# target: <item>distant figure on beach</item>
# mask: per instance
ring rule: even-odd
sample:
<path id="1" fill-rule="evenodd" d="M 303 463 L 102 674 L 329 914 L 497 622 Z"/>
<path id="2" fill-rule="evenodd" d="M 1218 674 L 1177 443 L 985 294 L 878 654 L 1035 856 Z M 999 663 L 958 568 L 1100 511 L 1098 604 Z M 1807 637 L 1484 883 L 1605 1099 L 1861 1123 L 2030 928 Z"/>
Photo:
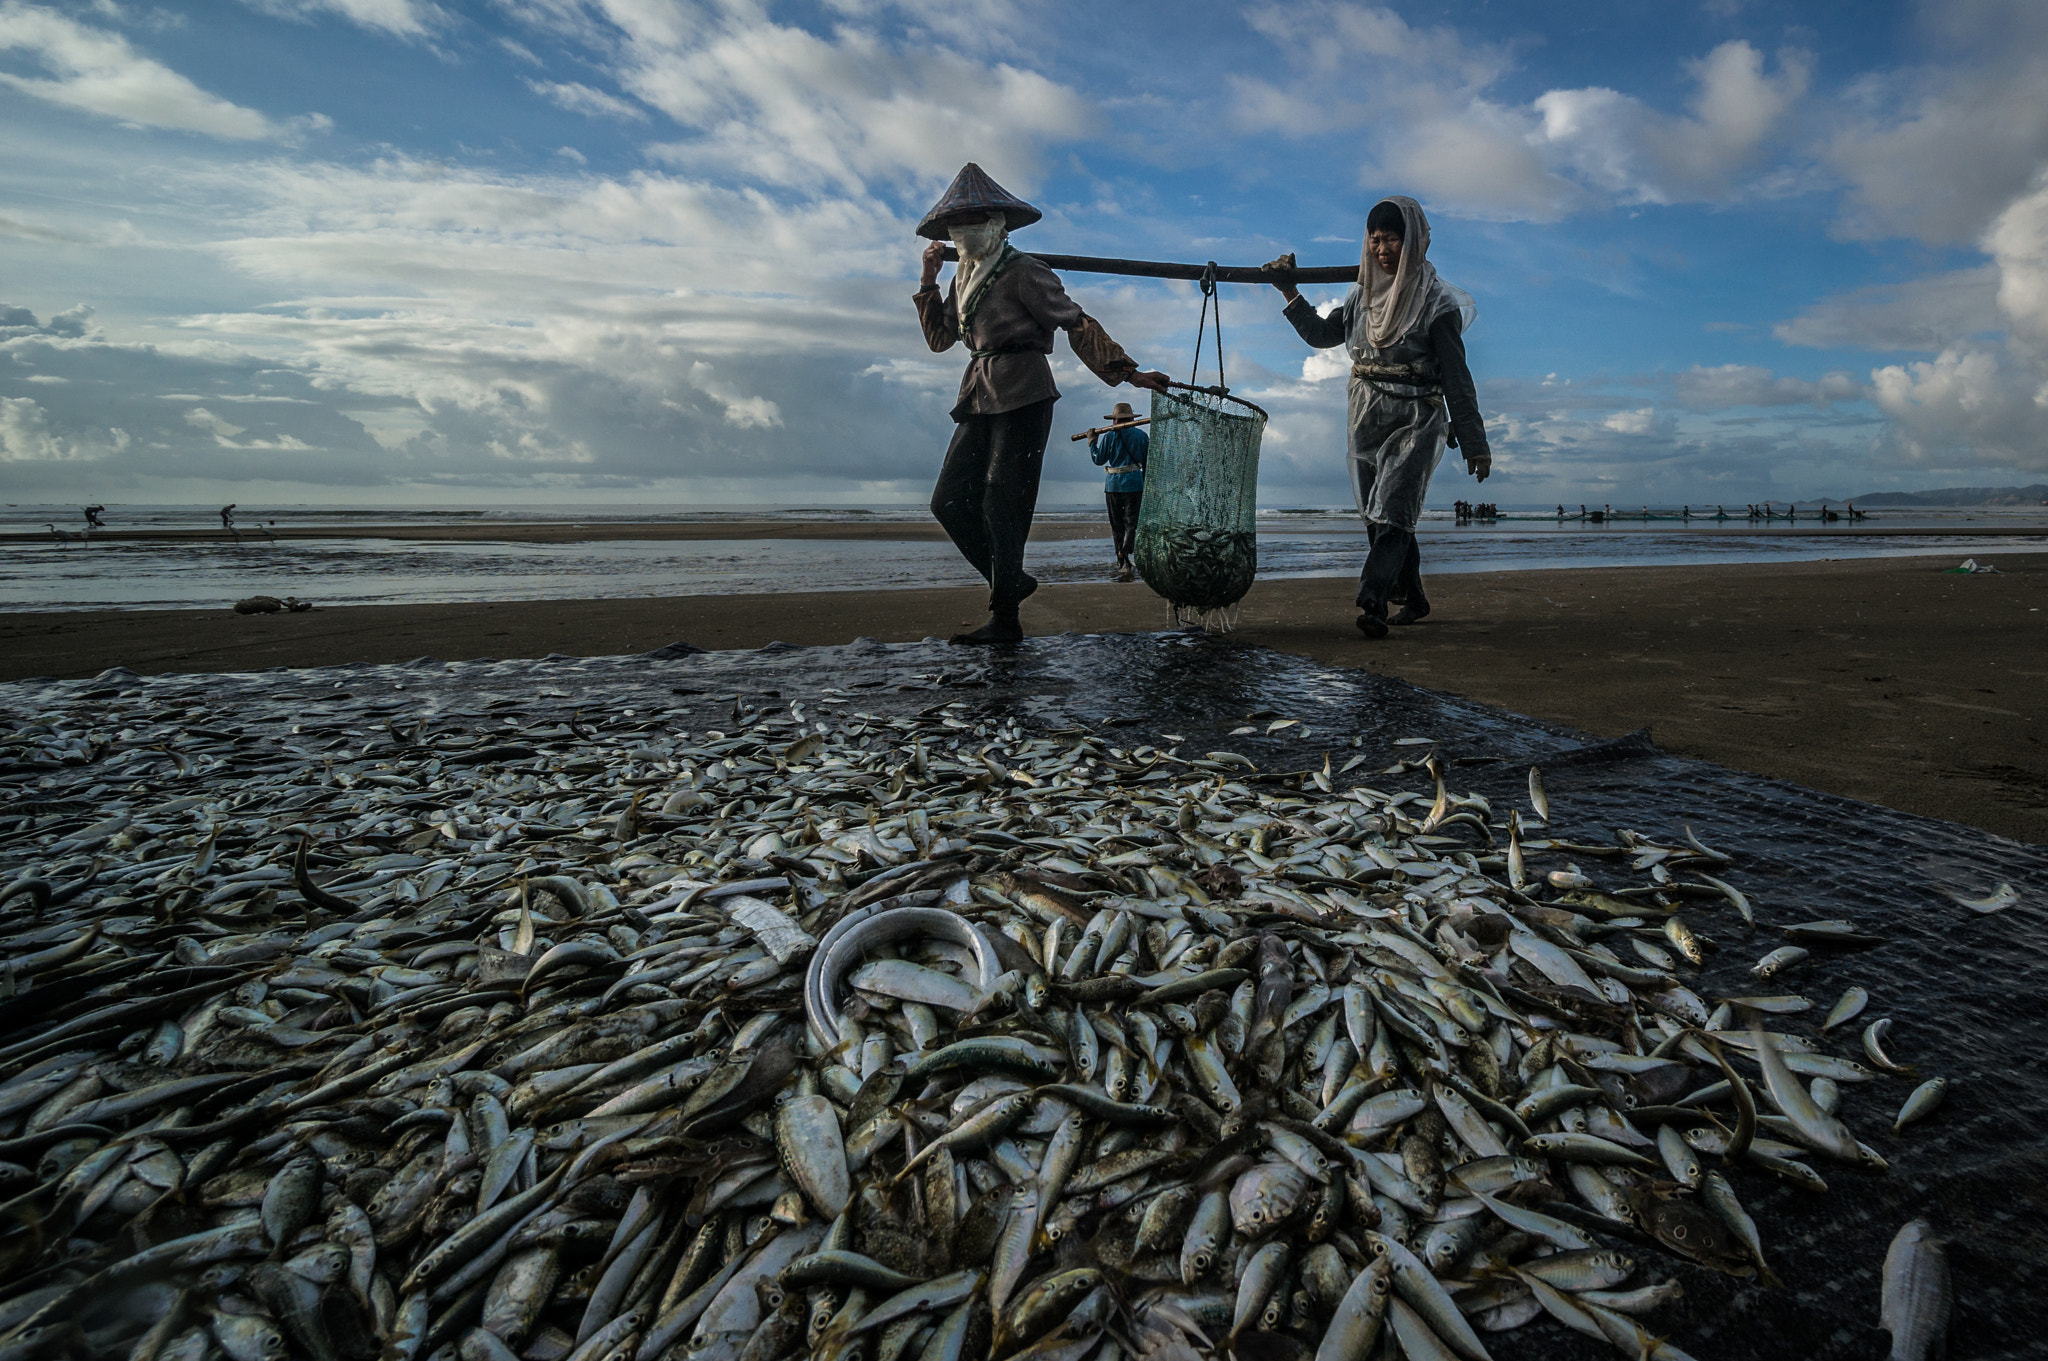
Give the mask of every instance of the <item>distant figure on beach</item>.
<path id="1" fill-rule="evenodd" d="M 1166 391 L 1166 374 L 1143 370 L 1068 294 L 1052 269 L 1009 244 L 1008 232 L 1039 221 L 1041 211 L 1010 194 L 970 162 L 918 225 L 917 234 L 932 241 L 923 253 L 920 283 L 913 299 L 927 344 L 936 353 L 965 340 L 971 355 L 952 414 L 957 425 L 932 497 L 931 510 L 960 552 L 990 584 L 990 621 L 972 632 L 954 635 L 953 642 L 980 645 L 1022 640 L 1019 606 L 1038 584 L 1023 568 L 1024 551 L 1035 509 L 1043 457 L 1058 397 L 1049 362 L 1056 330 L 1065 330 L 1076 357 L 1105 383 Z M 936 282 L 948 238 L 960 257 L 951 285 L 942 296 Z"/>
<path id="2" fill-rule="evenodd" d="M 1399 195 L 1378 201 L 1367 216 L 1358 280 L 1338 309 L 1324 317 L 1289 283 L 1274 283 L 1286 299 L 1283 314 L 1308 344 L 1321 350 L 1347 344 L 1353 370 L 1348 389 L 1349 463 L 1354 494 L 1370 543 L 1356 598 L 1358 631 L 1369 639 L 1385 638 L 1390 625 L 1412 625 L 1428 615 L 1415 531 L 1432 475 L 1446 447 L 1460 447 L 1469 473 L 1482 483 L 1491 472 L 1491 455 L 1461 337 L 1477 313 L 1470 296 L 1442 281 L 1427 257 L 1431 231 L 1423 209 L 1415 199 Z M 1267 267 L 1291 271 L 1296 263 L 1291 252 Z M 1389 620 L 1385 608 L 1396 601 L 1403 607 Z"/>
<path id="3" fill-rule="evenodd" d="M 1136 426 L 1137 414 L 1129 402 L 1117 402 L 1108 416 L 1113 428 L 1090 437 L 1089 450 L 1092 462 L 1105 468 L 1105 498 L 1115 554 L 1115 576 L 1118 581 L 1131 581 L 1135 574 L 1133 560 L 1135 535 L 1149 445 L 1149 434 Z"/>
<path id="4" fill-rule="evenodd" d="M 106 527 L 103 521 L 100 517 L 105 508 L 103 505 L 92 505 L 82 508 L 88 531 L 94 529 L 102 529 Z"/>
<path id="5" fill-rule="evenodd" d="M 230 531 L 234 530 L 234 513 L 236 509 L 236 503 L 230 503 L 222 508 L 219 512 L 223 528 Z"/>

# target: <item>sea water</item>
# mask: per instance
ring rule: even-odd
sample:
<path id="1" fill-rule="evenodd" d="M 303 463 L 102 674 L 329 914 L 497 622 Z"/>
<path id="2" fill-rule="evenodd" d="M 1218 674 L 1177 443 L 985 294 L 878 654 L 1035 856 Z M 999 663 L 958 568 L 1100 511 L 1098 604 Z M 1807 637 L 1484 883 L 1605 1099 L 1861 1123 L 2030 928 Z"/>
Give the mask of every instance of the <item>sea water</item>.
<path id="1" fill-rule="evenodd" d="M 406 511 L 372 507 L 248 507 L 236 511 L 243 539 L 18 539 L 0 544 L 0 610 L 220 608 L 254 594 L 291 595 L 323 605 L 642 597 L 973 586 L 980 580 L 947 542 L 925 539 L 592 539 L 540 544 L 516 540 L 355 537 L 269 539 L 251 527 L 258 522 L 298 531 L 325 526 L 356 536 L 379 526 L 446 526 L 466 534 L 530 524 L 613 533 L 631 523 L 713 525 L 722 522 L 877 525 L 930 522 L 923 508 L 727 508 L 588 506 L 549 512 L 523 507 L 448 507 Z M 1419 528 L 1425 573 L 1584 567 L 1697 565 L 1916 555 L 1995 561 L 1999 553 L 2040 549 L 2048 514 L 2038 507 L 1887 511 L 1857 527 L 1921 532 L 1911 535 L 1860 534 L 1844 523 L 1813 534 L 1812 518 L 1751 533 L 1743 521 L 1588 525 L 1533 516 L 1461 526 L 1446 511 L 1430 513 Z M 1333 507 L 1262 511 L 1258 534 L 1259 576 L 1265 579 L 1356 575 L 1366 546 L 1354 513 Z M 1033 541 L 1026 560 L 1029 570 L 1048 583 L 1108 581 L 1111 565 L 1105 525 L 1103 538 Z M 120 506 L 104 512 L 109 529 L 220 529 L 216 510 L 189 506 Z M 38 532 L 61 511 L 76 530 L 77 508 L 19 506 L 0 509 L 0 533 Z M 1037 517 L 1042 524 L 1105 524 L 1099 509 L 1050 508 Z"/>

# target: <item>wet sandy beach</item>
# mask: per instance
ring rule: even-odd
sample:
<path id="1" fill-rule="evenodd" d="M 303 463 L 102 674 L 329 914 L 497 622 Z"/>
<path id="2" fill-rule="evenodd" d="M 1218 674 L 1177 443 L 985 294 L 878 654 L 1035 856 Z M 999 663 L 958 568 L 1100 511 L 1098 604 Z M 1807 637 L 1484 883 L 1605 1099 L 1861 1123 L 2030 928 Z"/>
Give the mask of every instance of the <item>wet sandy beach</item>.
<path id="1" fill-rule="evenodd" d="M 533 522 L 288 524 L 258 529 L 259 516 L 239 523 L 239 541 L 338 539 L 474 543 L 564 543 L 631 540 L 684 542 L 773 539 L 808 541 L 945 541 L 938 523 L 923 518 L 873 521 L 764 519 L 538 521 Z M 2039 532 L 2009 523 L 1886 524 L 1882 523 L 1760 523 L 1697 517 L 1692 523 L 1615 521 L 1586 528 L 1605 534 L 1850 538 L 1999 537 Z M 236 542 L 237 535 L 216 527 L 114 528 L 93 533 L 93 542 Z M 1109 538 L 1101 520 L 1040 519 L 1031 530 L 1033 542 L 1057 542 Z M 1261 526 L 1266 531 L 1362 536 L 1363 526 L 1346 518 L 1333 522 L 1319 519 L 1283 520 Z M 48 544 L 48 530 L 0 531 L 0 543 Z M 1514 516 L 1497 523 L 1503 526 L 1547 527 L 1562 523 L 1543 517 Z"/>
<path id="2" fill-rule="evenodd" d="M 2039 716 L 2048 713 L 2048 560 L 2000 553 L 2000 575 L 1948 576 L 1945 558 L 1481 573 L 1438 577 L 1430 585 L 1436 613 L 1423 625 L 1368 646 L 1350 628 L 1349 581 L 1306 579 L 1258 584 L 1244 603 L 1239 638 L 1334 665 L 1361 667 L 1607 737 L 1648 726 L 1659 748 L 2035 843 L 2048 842 L 2048 765 Z M 978 621 L 978 591 L 942 590 L 354 607 L 278 616 L 237 616 L 223 609 L 0 614 L 0 678 L 88 676 L 117 664 L 148 674 L 386 661 L 631 654 L 683 640 L 711 649 L 940 637 Z M 1143 631 L 1167 626 L 1166 606 L 1141 585 L 1047 585 L 1024 609 L 1032 633 Z"/>

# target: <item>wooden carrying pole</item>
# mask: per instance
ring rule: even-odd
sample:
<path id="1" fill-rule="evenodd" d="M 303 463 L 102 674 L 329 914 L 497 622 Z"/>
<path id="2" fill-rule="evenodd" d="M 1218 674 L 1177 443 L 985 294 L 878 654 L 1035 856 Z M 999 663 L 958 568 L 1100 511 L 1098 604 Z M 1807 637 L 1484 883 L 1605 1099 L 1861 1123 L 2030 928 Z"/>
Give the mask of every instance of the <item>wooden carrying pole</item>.
<path id="1" fill-rule="evenodd" d="M 1057 271 L 1080 272 L 1199 281 L 1211 270 L 1210 265 L 1032 253 L 1032 257 Z M 1355 264 L 1324 267 L 1298 267 L 1291 272 L 1260 267 L 1213 266 L 1213 277 L 1219 282 L 1263 284 L 1290 282 L 1297 284 L 1356 283 L 1360 267 Z M 942 257 L 949 262 L 957 262 L 957 249 L 947 244 Z"/>
<path id="2" fill-rule="evenodd" d="M 1072 436 L 1071 439 L 1076 442 L 1116 429 L 1133 427 L 1148 424 L 1151 418 L 1146 416 L 1114 425 L 1085 430 Z"/>

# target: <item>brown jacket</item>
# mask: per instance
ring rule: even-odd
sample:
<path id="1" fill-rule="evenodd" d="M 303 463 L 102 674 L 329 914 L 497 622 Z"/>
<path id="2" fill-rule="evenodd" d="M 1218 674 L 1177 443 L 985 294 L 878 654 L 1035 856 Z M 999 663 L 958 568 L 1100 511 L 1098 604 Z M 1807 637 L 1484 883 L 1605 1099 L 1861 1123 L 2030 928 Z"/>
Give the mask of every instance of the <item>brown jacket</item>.
<path id="1" fill-rule="evenodd" d="M 942 296 L 936 284 L 922 288 L 912 295 L 928 345 L 933 352 L 945 352 L 964 337 L 973 355 L 961 382 L 958 401 L 951 414 L 957 422 L 971 416 L 999 414 L 1059 396 L 1046 356 L 1052 353 L 1055 329 L 1066 330 L 1076 356 L 1107 385 L 1118 386 L 1139 369 L 1136 363 L 1066 293 L 1056 273 L 1035 258 L 1017 252 L 984 289 L 962 333 L 954 287 L 950 285 Z"/>

